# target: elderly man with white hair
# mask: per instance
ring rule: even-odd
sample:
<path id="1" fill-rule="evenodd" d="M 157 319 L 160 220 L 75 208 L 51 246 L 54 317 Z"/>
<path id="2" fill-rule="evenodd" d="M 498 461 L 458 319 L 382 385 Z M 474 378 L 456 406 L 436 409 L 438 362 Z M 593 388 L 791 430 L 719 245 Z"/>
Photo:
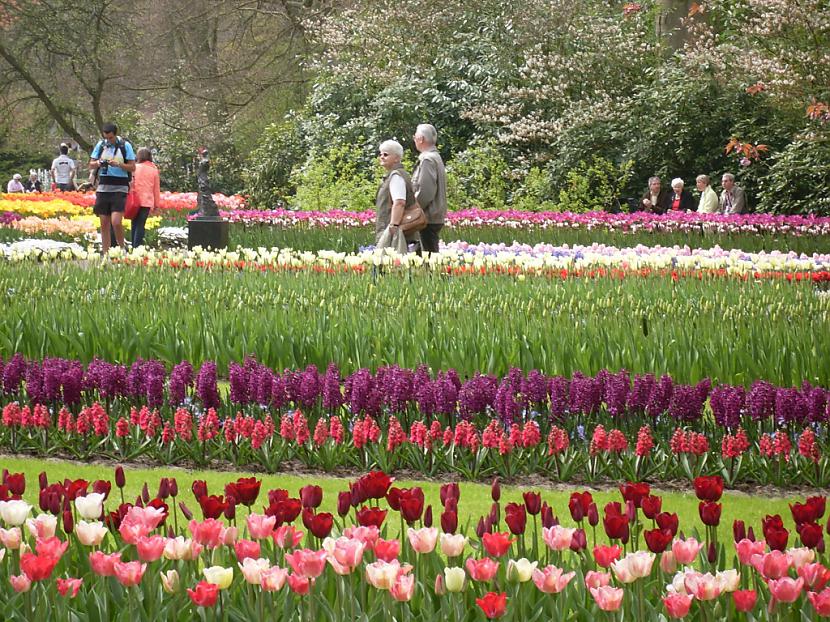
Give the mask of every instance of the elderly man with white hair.
<path id="1" fill-rule="evenodd" d="M 723 191 L 720 197 L 720 209 L 723 214 L 740 214 L 748 212 L 747 200 L 745 191 L 740 187 L 735 184 L 735 176 L 730 173 L 724 173 L 722 177 L 722 183 Z"/>
<path id="2" fill-rule="evenodd" d="M 714 214 L 718 212 L 719 206 L 717 193 L 711 187 L 709 175 L 702 174 L 697 176 L 696 180 L 697 188 L 701 192 L 697 212 L 704 214 Z"/>
<path id="3" fill-rule="evenodd" d="M 404 252 L 406 251 L 406 244 L 400 228 L 405 209 L 416 204 L 415 195 L 409 174 L 405 170 L 401 162 L 403 154 L 403 148 L 399 142 L 392 140 L 386 140 L 380 144 L 379 151 L 380 163 L 386 171 L 376 197 L 376 245 L 381 246 L 387 245 Z M 388 230 L 389 236 L 383 236 Z M 417 233 L 411 237 L 417 239 Z"/>
<path id="4" fill-rule="evenodd" d="M 421 250 L 428 252 L 439 252 L 439 233 L 443 226 L 447 211 L 447 190 L 445 165 L 436 148 L 437 138 L 437 132 L 434 126 L 430 124 L 419 124 L 416 129 L 414 136 L 415 147 L 419 152 L 419 162 L 412 176 L 412 181 L 417 202 L 425 212 L 428 226 L 420 232 L 421 240 Z"/>

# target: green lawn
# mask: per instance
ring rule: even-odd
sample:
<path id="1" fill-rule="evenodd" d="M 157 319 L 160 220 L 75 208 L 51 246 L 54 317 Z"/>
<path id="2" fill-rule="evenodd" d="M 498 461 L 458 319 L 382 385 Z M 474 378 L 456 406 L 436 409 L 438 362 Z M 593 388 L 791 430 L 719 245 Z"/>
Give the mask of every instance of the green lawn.
<path id="1" fill-rule="evenodd" d="M 285 488 L 294 496 L 302 485 L 319 484 L 324 491 L 322 511 L 336 512 L 337 493 L 347 488 L 348 480 L 320 475 L 274 475 L 238 472 L 194 471 L 170 467 L 141 469 L 129 467 L 125 469 L 127 482 L 125 492 L 126 500 L 135 499 L 146 481 L 152 495 L 156 492 L 160 477 L 176 477 L 179 487 L 179 500 L 184 501 L 200 518 L 201 514 L 190 490 L 191 483 L 196 479 L 206 480 L 211 494 L 223 494 L 224 484 L 242 476 L 254 475 L 263 479 L 260 499 L 253 509 L 261 511 L 266 499 L 266 491 L 275 488 Z M 113 467 L 109 465 L 91 465 L 55 460 L 3 457 L 0 461 L 0 468 L 5 468 L 12 472 L 25 472 L 27 481 L 26 500 L 37 505 L 38 474 L 45 470 L 51 483 L 65 478 L 104 479 L 114 480 Z M 788 503 L 804 500 L 800 497 L 780 498 L 735 493 L 724 495 L 720 537 L 724 541 L 731 537 L 732 520 L 741 518 L 760 535 L 760 520 L 767 514 L 780 514 L 788 526 L 793 527 Z M 491 504 L 490 486 L 476 483 L 462 483 L 459 507 L 459 528 L 466 533 L 473 535 L 475 524 L 480 516 L 488 512 Z M 690 486 L 690 493 L 663 492 L 663 511 L 676 512 L 680 518 L 680 529 L 690 536 L 696 530 L 702 531 L 697 508 L 698 502 Z M 584 489 L 575 486 L 563 490 L 531 488 L 542 492 L 543 499 L 549 503 L 564 526 L 573 524 L 567 506 L 570 492 Z M 440 504 L 439 495 L 440 483 L 401 480 L 394 483 L 398 487 L 422 486 L 427 503 L 434 506 L 435 526 L 439 525 Z M 601 513 L 604 503 L 621 500 L 618 490 L 592 491 Z M 522 488 L 502 486 L 502 517 L 505 503 L 521 500 Z M 388 522 L 390 536 L 397 531 L 399 521 L 390 514 Z M 107 507 L 114 508 L 112 502 L 120 498 L 114 485 Z M 797 536 L 791 535 L 790 544 L 794 546 Z M 470 528 L 464 528 L 468 520 Z"/>

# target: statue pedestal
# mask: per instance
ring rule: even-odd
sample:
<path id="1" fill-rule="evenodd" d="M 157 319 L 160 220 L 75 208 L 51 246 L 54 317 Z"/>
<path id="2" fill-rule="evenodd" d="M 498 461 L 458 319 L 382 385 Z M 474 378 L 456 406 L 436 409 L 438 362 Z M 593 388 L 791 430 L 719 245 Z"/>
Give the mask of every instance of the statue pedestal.
<path id="1" fill-rule="evenodd" d="M 224 249 L 228 247 L 229 233 L 229 223 L 227 220 L 207 218 L 202 219 L 197 218 L 188 221 L 188 248 L 191 249 L 196 246 L 200 246 L 205 249 L 214 249 L 212 250 Z"/>

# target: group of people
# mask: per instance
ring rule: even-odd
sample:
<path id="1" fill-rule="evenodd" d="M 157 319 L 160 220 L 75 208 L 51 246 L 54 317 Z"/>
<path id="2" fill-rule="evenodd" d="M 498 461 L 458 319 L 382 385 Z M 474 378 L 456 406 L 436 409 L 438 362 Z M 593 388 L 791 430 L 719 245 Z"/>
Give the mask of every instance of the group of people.
<path id="1" fill-rule="evenodd" d="M 410 249 L 416 250 L 419 254 L 439 252 L 439 235 L 444 223 L 447 211 L 447 188 L 445 167 L 442 159 L 436 148 L 438 137 L 435 127 L 429 124 L 422 124 L 417 126 L 413 139 L 416 148 L 419 153 L 418 162 L 411 177 L 403 167 L 403 146 L 396 140 L 386 140 L 379 145 L 379 160 L 386 172 L 383 178 L 376 197 L 375 243 L 377 247 L 391 247 L 404 252 Z M 419 231 L 404 232 L 401 228 L 406 213 L 416 206 L 423 210 L 427 225 Z"/>
<path id="2" fill-rule="evenodd" d="M 644 211 L 659 214 L 675 211 L 695 211 L 706 214 L 741 214 L 749 211 L 745 191 L 735 184 L 735 176 L 730 173 L 724 173 L 721 180 L 722 191 L 719 197 L 711 185 L 710 177 L 706 175 L 698 175 L 696 179 L 696 186 L 700 194 L 697 206 L 693 197 L 689 191 L 684 188 L 684 181 L 680 178 L 676 178 L 671 181 L 671 190 L 664 189 L 660 178 L 655 176 L 649 179 L 648 189 L 640 201 L 638 207 L 639 211 Z"/>
<path id="3" fill-rule="evenodd" d="M 53 160 L 50 171 L 53 189 L 63 191 L 70 191 L 75 190 L 75 179 L 76 165 L 74 160 L 68 155 L 69 147 L 66 143 L 61 143 L 59 150 L 59 156 Z M 7 188 L 7 193 L 40 193 L 43 189 L 37 170 L 32 169 L 27 180 L 23 182 L 21 174 L 16 173 L 8 183 Z"/>

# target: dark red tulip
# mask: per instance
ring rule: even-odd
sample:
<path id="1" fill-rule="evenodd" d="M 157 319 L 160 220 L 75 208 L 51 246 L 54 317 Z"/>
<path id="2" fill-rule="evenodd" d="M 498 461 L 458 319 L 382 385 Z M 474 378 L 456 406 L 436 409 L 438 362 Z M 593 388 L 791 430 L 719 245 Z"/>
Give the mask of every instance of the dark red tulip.
<path id="1" fill-rule="evenodd" d="M 316 485 L 308 485 L 301 488 L 299 492 L 301 503 L 304 508 L 316 508 L 321 505 L 323 497 L 323 491 L 321 487 Z"/>
<path id="2" fill-rule="evenodd" d="M 254 477 L 240 478 L 235 482 L 228 483 L 225 487 L 225 494 L 233 496 L 237 502 L 250 508 L 255 502 L 260 492 L 261 482 Z"/>
<path id="3" fill-rule="evenodd" d="M 458 515 L 456 511 L 449 510 L 445 510 L 441 515 L 440 519 L 442 531 L 451 534 L 455 534 L 458 526 Z"/>
<path id="4" fill-rule="evenodd" d="M 603 526 L 607 536 L 613 540 L 620 540 L 625 543 L 628 539 L 629 535 L 629 524 L 626 517 L 615 513 L 614 515 L 606 516 L 603 521 Z"/>
<path id="5" fill-rule="evenodd" d="M 698 499 L 702 501 L 712 502 L 716 502 L 720 500 L 722 496 L 724 488 L 724 482 L 722 476 L 716 475 L 714 476 L 700 476 L 694 479 L 693 485 Z"/>
<path id="6" fill-rule="evenodd" d="M 587 538 L 584 529 L 579 528 L 573 533 L 572 540 L 570 546 L 570 550 L 575 552 L 579 552 L 587 548 Z"/>
<path id="7" fill-rule="evenodd" d="M 168 478 L 169 486 L 169 495 L 175 499 L 178 495 L 178 486 L 176 478 L 172 477 L 173 478 Z"/>
<path id="8" fill-rule="evenodd" d="M 527 517 L 525 506 L 523 504 L 513 503 L 508 503 L 505 509 L 505 522 L 510 530 L 511 533 L 515 535 L 520 535 L 524 533 L 526 529 Z"/>
<path id="9" fill-rule="evenodd" d="M 650 495 L 650 487 L 647 483 L 641 482 L 628 482 L 618 487 L 625 501 L 632 501 L 637 509 L 641 506 L 642 499 Z"/>
<path id="10" fill-rule="evenodd" d="M 424 513 L 423 522 L 423 526 L 428 528 L 432 527 L 433 519 L 433 512 L 431 504 L 426 507 Z"/>
<path id="11" fill-rule="evenodd" d="M 460 497 L 460 490 L 459 485 L 456 481 L 451 483 L 443 484 L 440 488 L 440 500 L 442 505 L 446 506 L 449 499 L 453 499 L 457 502 Z"/>
<path id="12" fill-rule="evenodd" d="M 498 502 L 493 502 L 491 505 L 490 511 L 488 515 L 488 519 L 491 524 L 495 524 L 499 522 L 500 516 L 500 506 Z"/>
<path id="13" fill-rule="evenodd" d="M 229 505 L 223 496 L 211 495 L 206 495 L 201 497 L 198 501 L 205 519 L 211 518 L 215 519 L 219 519 L 223 514 Z"/>
<path id="14" fill-rule="evenodd" d="M 194 480 L 191 487 L 193 494 L 197 501 L 202 497 L 208 495 L 207 483 L 203 480 Z"/>
<path id="15" fill-rule="evenodd" d="M 184 516 L 188 521 L 193 519 L 193 514 L 189 509 L 184 502 L 179 502 L 179 507 L 182 512 Z"/>
<path id="16" fill-rule="evenodd" d="M 409 489 L 401 489 L 399 495 L 399 509 L 402 517 L 409 525 L 420 519 L 424 508 L 424 495 L 421 487 L 414 487 Z"/>
<path id="17" fill-rule="evenodd" d="M 589 508 L 593 501 L 592 496 L 590 492 L 585 491 L 583 492 L 575 492 L 570 495 L 569 502 L 569 510 L 574 521 L 579 522 L 583 520 L 587 516 Z"/>
<path id="18" fill-rule="evenodd" d="M 235 498 L 231 495 L 226 498 L 227 504 L 223 512 L 224 517 L 228 520 L 233 520 L 236 516 L 236 509 L 237 503 Z"/>
<path id="19" fill-rule="evenodd" d="M 121 489 L 125 486 L 125 475 L 123 467 L 119 464 L 115 469 L 115 482 L 117 487 Z"/>
<path id="20" fill-rule="evenodd" d="M 722 508 L 721 504 L 714 502 L 701 501 L 699 504 L 699 514 L 702 522 L 708 526 L 715 526 L 719 525 Z"/>
<path id="21" fill-rule="evenodd" d="M 648 549 L 655 554 L 659 554 L 665 551 L 671 543 L 674 535 L 670 530 L 657 528 L 659 529 L 646 530 L 643 533 Z"/>
<path id="22" fill-rule="evenodd" d="M 159 483 L 159 487 L 157 497 L 161 499 L 165 499 L 169 496 L 169 492 L 170 486 L 168 478 L 162 477 Z"/>
<path id="23" fill-rule="evenodd" d="M 746 538 L 746 529 L 744 521 L 735 519 L 733 522 L 733 538 L 734 542 L 738 542 Z"/>
<path id="24" fill-rule="evenodd" d="M 86 495 L 89 484 L 86 480 L 81 479 L 73 480 L 65 479 L 63 485 L 65 497 L 68 501 L 73 502 L 77 497 Z"/>
<path id="25" fill-rule="evenodd" d="M 753 527 L 749 526 L 747 530 L 747 537 L 750 541 L 754 542 L 756 541 Z"/>
<path id="26" fill-rule="evenodd" d="M 806 503 L 813 506 L 815 508 L 816 522 L 824 516 L 826 504 L 826 496 L 812 496 L 807 498 Z"/>
<path id="27" fill-rule="evenodd" d="M 662 497 L 650 495 L 642 499 L 641 508 L 645 517 L 652 520 L 662 511 Z"/>
<path id="28" fill-rule="evenodd" d="M 111 490 L 111 483 L 107 480 L 95 480 L 91 485 L 92 491 L 95 493 L 103 494 L 105 499 L 107 499 Z"/>
<path id="29" fill-rule="evenodd" d="M 458 500 L 450 497 L 444 505 L 444 510 L 457 511 L 458 509 Z"/>
<path id="30" fill-rule="evenodd" d="M 476 533 L 479 539 L 482 538 L 483 535 L 486 531 L 485 525 L 485 521 L 484 517 L 481 517 L 478 522 L 476 528 Z"/>
<path id="31" fill-rule="evenodd" d="M 11 499 L 11 496 L 7 486 L 4 484 L 0 484 L 0 501 L 6 501 Z"/>
<path id="32" fill-rule="evenodd" d="M 273 489 L 268 492 L 268 501 L 269 505 L 283 501 L 289 498 L 289 494 L 287 490 L 283 489 Z"/>
<path id="33" fill-rule="evenodd" d="M 337 511 L 338 514 L 341 518 L 346 516 L 348 514 L 351 507 L 351 495 L 350 491 L 343 491 L 338 494 Z"/>
<path id="34" fill-rule="evenodd" d="M 676 513 L 662 512 L 656 516 L 655 521 L 660 529 L 668 530 L 672 532 L 676 537 L 679 524 L 679 519 Z"/>
<path id="35" fill-rule="evenodd" d="M 707 558 L 709 562 L 713 564 L 717 562 L 718 554 L 717 547 L 714 541 L 709 542 L 707 553 Z"/>
<path id="36" fill-rule="evenodd" d="M 329 536 L 333 527 L 333 515 L 329 513 L 320 513 L 314 514 L 312 510 L 306 508 L 305 512 L 311 512 L 312 514 L 309 524 L 307 528 L 315 537 L 322 539 Z"/>
<path id="37" fill-rule="evenodd" d="M 499 479 L 496 475 L 492 481 L 491 486 L 491 497 L 494 502 L 498 502 L 500 500 L 501 492 Z"/>
<path id="38" fill-rule="evenodd" d="M 110 531 L 117 532 L 120 526 L 122 521 L 132 506 L 130 503 L 121 503 L 117 509 L 105 515 L 104 522 Z M 188 517 L 186 513 L 185 516 L 189 521 L 192 517 L 192 514 Z"/>
<path id="39" fill-rule="evenodd" d="M 148 503 L 151 497 L 149 493 L 149 490 L 146 481 L 143 485 L 142 489 L 141 498 L 144 504 Z"/>
<path id="40" fill-rule="evenodd" d="M 629 523 L 635 522 L 637 518 L 637 507 L 633 500 L 628 499 L 625 503 L 625 515 L 628 519 Z"/>
<path id="41" fill-rule="evenodd" d="M 287 498 L 271 503 L 263 512 L 268 516 L 272 516 L 276 517 L 276 526 L 293 523 L 300 514 L 302 510 L 302 506 L 300 500 L 296 498 Z"/>
<path id="42" fill-rule="evenodd" d="M 392 487 L 387 491 L 386 498 L 387 502 L 393 511 L 400 511 L 400 497 L 401 489 L 396 487 Z"/>
<path id="43" fill-rule="evenodd" d="M 541 502 L 542 504 L 541 494 L 537 492 L 528 491 L 523 493 L 523 497 L 527 513 L 532 516 L 535 516 L 539 514 L 541 510 Z"/>
<path id="44" fill-rule="evenodd" d="M 592 502 L 588 508 L 587 514 L 587 518 L 589 523 L 592 527 L 596 527 L 599 522 L 599 517 L 598 510 L 596 504 Z"/>
<path id="45" fill-rule="evenodd" d="M 39 486 L 40 490 L 41 490 L 45 489 L 48 485 L 48 479 L 47 475 L 45 471 L 42 471 L 39 475 Z"/>
<path id="46" fill-rule="evenodd" d="M 554 514 L 552 508 L 544 501 L 541 512 L 541 520 L 543 528 L 549 528 L 559 524 L 558 520 Z"/>
<path id="47" fill-rule="evenodd" d="M 394 478 L 392 478 L 381 471 L 373 471 L 358 479 L 355 486 L 362 494 L 364 500 L 369 499 L 381 499 L 385 497 Z"/>
<path id="48" fill-rule="evenodd" d="M 356 514 L 357 523 L 361 526 L 375 526 L 379 528 L 381 527 L 388 512 L 377 507 L 363 506 Z"/>
<path id="49" fill-rule="evenodd" d="M 823 529 L 818 523 L 804 523 L 796 527 L 803 545 L 809 548 L 817 548 L 823 539 Z"/>
<path id="50" fill-rule="evenodd" d="M 62 515 L 62 520 L 64 533 L 69 534 L 73 532 L 74 528 L 74 519 L 72 511 L 65 511 Z"/>
<path id="51" fill-rule="evenodd" d="M 816 514 L 817 507 L 815 505 L 807 503 L 803 504 L 799 503 L 789 505 L 794 522 L 798 525 L 805 523 L 815 522 L 819 518 Z"/>

